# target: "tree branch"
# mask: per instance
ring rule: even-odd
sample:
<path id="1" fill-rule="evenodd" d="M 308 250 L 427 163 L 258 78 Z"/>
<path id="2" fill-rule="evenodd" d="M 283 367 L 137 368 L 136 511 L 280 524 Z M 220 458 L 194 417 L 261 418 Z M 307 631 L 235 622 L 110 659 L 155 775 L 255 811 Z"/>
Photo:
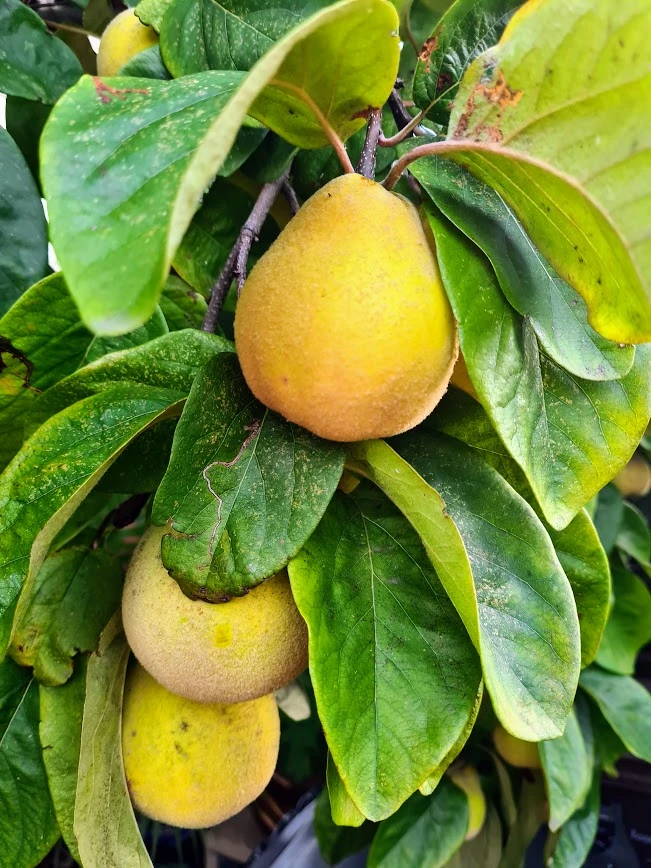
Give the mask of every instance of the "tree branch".
<path id="1" fill-rule="evenodd" d="M 238 296 L 246 278 L 247 263 L 252 245 L 258 237 L 264 222 L 278 194 L 288 181 L 290 166 L 278 179 L 263 186 L 247 219 L 243 225 L 220 274 L 212 289 L 207 311 L 202 326 L 202 330 L 214 333 L 225 298 L 233 278 L 237 278 Z"/>
<path id="2" fill-rule="evenodd" d="M 412 121 L 412 117 L 405 108 L 401 99 L 398 87 L 394 87 L 388 99 L 388 104 L 393 115 L 398 130 L 402 130 L 405 127 Z M 400 87 L 404 86 L 400 81 Z"/>
<path id="3" fill-rule="evenodd" d="M 365 141 L 357 168 L 358 173 L 370 179 L 374 179 L 375 175 L 377 146 L 381 135 L 381 127 L 382 113 L 381 109 L 373 109 L 369 115 Z"/>

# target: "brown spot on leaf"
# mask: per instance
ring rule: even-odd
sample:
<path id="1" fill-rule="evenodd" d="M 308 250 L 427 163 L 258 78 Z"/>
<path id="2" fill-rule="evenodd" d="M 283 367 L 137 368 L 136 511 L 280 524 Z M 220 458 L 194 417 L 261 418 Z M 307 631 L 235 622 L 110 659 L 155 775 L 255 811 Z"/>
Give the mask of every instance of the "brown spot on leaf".
<path id="1" fill-rule="evenodd" d="M 487 140 L 493 142 L 498 142 L 502 140 L 503 134 L 499 126 L 506 109 L 518 104 L 523 95 L 523 91 L 514 89 L 509 86 L 501 69 L 497 69 L 497 74 L 491 82 L 479 81 L 472 90 L 466 104 L 466 108 L 460 118 L 453 135 L 455 139 L 463 138 L 477 106 L 477 100 L 483 100 L 497 107 L 497 114 L 492 124 L 482 124 L 475 129 L 473 136 L 474 140 Z"/>
<path id="2" fill-rule="evenodd" d="M 439 43 L 439 31 L 437 30 L 434 34 L 425 41 L 418 56 L 418 61 L 425 63 L 425 73 L 429 75 L 430 69 L 431 56 L 438 47 Z"/>
<path id="3" fill-rule="evenodd" d="M 124 99 L 126 94 L 131 93 L 150 94 L 150 89 L 144 89 L 130 88 L 118 89 L 111 87 L 98 77 L 94 76 L 93 82 L 96 92 L 102 103 L 110 103 L 112 96 L 120 99 Z"/>
<path id="4" fill-rule="evenodd" d="M 448 89 L 452 84 L 452 77 L 449 73 L 445 72 L 441 72 L 438 77 L 436 87 L 436 92 L 439 93 Z"/>

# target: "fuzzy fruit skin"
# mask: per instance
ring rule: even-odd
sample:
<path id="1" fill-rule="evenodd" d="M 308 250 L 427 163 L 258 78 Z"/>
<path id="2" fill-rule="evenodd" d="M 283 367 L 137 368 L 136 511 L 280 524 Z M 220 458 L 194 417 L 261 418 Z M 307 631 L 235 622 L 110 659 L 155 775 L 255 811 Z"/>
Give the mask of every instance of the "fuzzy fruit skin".
<path id="1" fill-rule="evenodd" d="M 269 694 L 293 680 L 307 665 L 307 628 L 294 602 L 286 570 L 267 580 L 244 596 L 220 604 L 191 600 L 183 594 L 175 580 L 170 577 L 161 560 L 161 540 L 167 529 L 151 527 L 145 532 L 129 563 L 122 601 L 122 616 L 127 639 L 139 662 L 167 689 L 187 698 L 204 702 L 240 702 Z"/>
<path id="2" fill-rule="evenodd" d="M 428 415 L 444 394 L 458 351 L 456 324 L 442 285 L 434 253 L 413 204 L 358 174 L 346 174 L 328 183 L 310 198 L 254 267 L 243 288 L 235 314 L 235 342 L 245 378 L 255 397 L 288 419 L 325 438 L 344 442 L 390 436 L 412 428 Z"/>
<path id="3" fill-rule="evenodd" d="M 469 374 L 465 360 L 460 351 L 450 379 L 450 384 L 462 390 L 477 401 L 479 400 L 477 393 L 471 380 Z"/>
<path id="4" fill-rule="evenodd" d="M 471 840 L 477 836 L 484 824 L 486 815 L 486 800 L 482 789 L 478 772 L 473 766 L 465 765 L 461 767 L 451 768 L 448 773 L 453 782 L 464 791 L 468 799 L 469 817 L 468 827 L 465 838 L 466 841 Z"/>
<path id="5" fill-rule="evenodd" d="M 97 60 L 98 76 L 114 76 L 134 56 L 141 51 L 158 43 L 158 36 L 152 28 L 141 23 L 132 9 L 128 9 L 116 16 L 107 27 L 101 37 Z"/>
<path id="6" fill-rule="evenodd" d="M 185 828 L 203 828 L 219 823 L 238 812 L 260 795 L 272 776 L 278 756 L 280 727 L 278 710 L 273 695 L 234 705 L 197 703 L 172 694 L 160 685 L 138 664 L 129 671 L 125 687 L 122 726 L 122 739 L 124 768 L 131 798 L 138 809 L 154 820 Z"/>
<path id="7" fill-rule="evenodd" d="M 503 727 L 499 726 L 493 732 L 492 737 L 497 752 L 504 761 L 514 767 L 520 768 L 537 769 L 541 768 L 541 763 L 537 743 L 524 741 L 510 734 Z"/>

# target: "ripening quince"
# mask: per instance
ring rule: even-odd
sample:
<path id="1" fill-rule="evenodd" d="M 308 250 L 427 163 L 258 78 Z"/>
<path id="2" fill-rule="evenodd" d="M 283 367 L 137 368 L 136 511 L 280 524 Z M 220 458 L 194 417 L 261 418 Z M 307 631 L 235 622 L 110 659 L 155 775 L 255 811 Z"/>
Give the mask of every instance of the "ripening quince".
<path id="1" fill-rule="evenodd" d="M 134 9 L 127 9 L 116 16 L 103 32 L 97 57 L 97 68 L 99 76 L 113 76 L 118 74 L 120 69 L 134 56 L 141 51 L 158 43 L 158 34 L 150 27 L 142 24 L 135 14 Z"/>
<path id="2" fill-rule="evenodd" d="M 181 696 L 204 702 L 240 702 L 268 694 L 292 681 L 307 665 L 307 628 L 294 602 L 286 571 L 277 574 L 243 596 L 224 603 L 211 603 L 187 598 L 164 567 L 161 556 L 161 539 L 168 529 L 152 527 L 146 531 L 134 553 L 128 568 L 122 602 L 122 616 L 127 639 L 138 660 L 160 684 Z"/>
<path id="3" fill-rule="evenodd" d="M 493 741 L 496 749 L 501 758 L 510 765 L 519 768 L 537 769 L 542 768 L 537 743 L 522 740 L 510 734 L 503 727 L 499 726 L 492 733 Z"/>
<path id="4" fill-rule="evenodd" d="M 469 818 L 465 841 L 471 840 L 476 837 L 483 826 L 486 815 L 486 800 L 482 788 L 478 772 L 473 766 L 465 765 L 460 767 L 456 766 L 449 769 L 448 774 L 452 780 L 466 795 L 468 800 Z"/>
<path id="5" fill-rule="evenodd" d="M 327 439 L 353 441 L 394 435 L 413 427 L 429 414 L 445 392 L 457 354 L 456 324 L 442 285 L 435 255 L 415 207 L 402 197 L 355 173 L 333 179 L 309 199 L 254 267 L 243 288 L 235 315 L 235 341 L 245 379 L 256 398 L 286 418 Z"/>
<path id="6" fill-rule="evenodd" d="M 164 689 L 141 666 L 136 665 L 129 672 L 125 686 L 122 725 L 122 741 L 124 768 L 131 799 L 137 808 L 152 819 L 186 828 L 203 828 L 219 823 L 240 811 L 262 792 L 272 776 L 278 756 L 280 724 L 277 706 L 273 696 L 266 696 L 252 701 L 230 705 L 200 703 L 180 697 Z"/>

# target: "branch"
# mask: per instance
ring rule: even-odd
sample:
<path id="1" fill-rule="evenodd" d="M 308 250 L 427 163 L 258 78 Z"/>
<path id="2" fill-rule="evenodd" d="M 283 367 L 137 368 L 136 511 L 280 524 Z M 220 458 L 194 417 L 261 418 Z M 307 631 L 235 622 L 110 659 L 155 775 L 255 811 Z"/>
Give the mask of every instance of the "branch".
<path id="1" fill-rule="evenodd" d="M 407 111 L 404 106 L 400 96 L 398 87 L 394 87 L 388 99 L 388 103 L 399 131 L 405 127 L 412 121 L 412 117 Z M 400 83 L 401 87 L 405 85 Z"/>
<path id="2" fill-rule="evenodd" d="M 214 333 L 226 295 L 234 277 L 238 280 L 238 295 L 246 278 L 246 270 L 248 258 L 253 243 L 258 237 L 264 222 L 279 192 L 288 181 L 290 166 L 278 179 L 263 186 L 247 219 L 243 225 L 220 274 L 212 289 L 207 311 L 202 326 L 202 330 Z"/>
<path id="3" fill-rule="evenodd" d="M 281 191 L 289 205 L 294 217 L 300 209 L 300 204 L 296 193 L 289 180 L 286 180 Z"/>
<path id="4" fill-rule="evenodd" d="M 460 146 L 458 142 L 450 141 L 442 141 L 438 142 L 432 142 L 416 147 L 398 159 L 393 165 L 389 173 L 383 182 L 383 186 L 388 190 L 393 189 L 403 173 L 411 163 L 423 157 L 458 151 L 460 150 Z M 466 148 L 469 143 L 465 143 Z"/>
<path id="5" fill-rule="evenodd" d="M 369 115 L 368 123 L 365 141 L 357 168 L 357 172 L 367 178 L 371 179 L 375 179 L 376 156 L 377 148 L 381 133 L 381 127 L 382 113 L 381 109 L 373 109 Z"/>

